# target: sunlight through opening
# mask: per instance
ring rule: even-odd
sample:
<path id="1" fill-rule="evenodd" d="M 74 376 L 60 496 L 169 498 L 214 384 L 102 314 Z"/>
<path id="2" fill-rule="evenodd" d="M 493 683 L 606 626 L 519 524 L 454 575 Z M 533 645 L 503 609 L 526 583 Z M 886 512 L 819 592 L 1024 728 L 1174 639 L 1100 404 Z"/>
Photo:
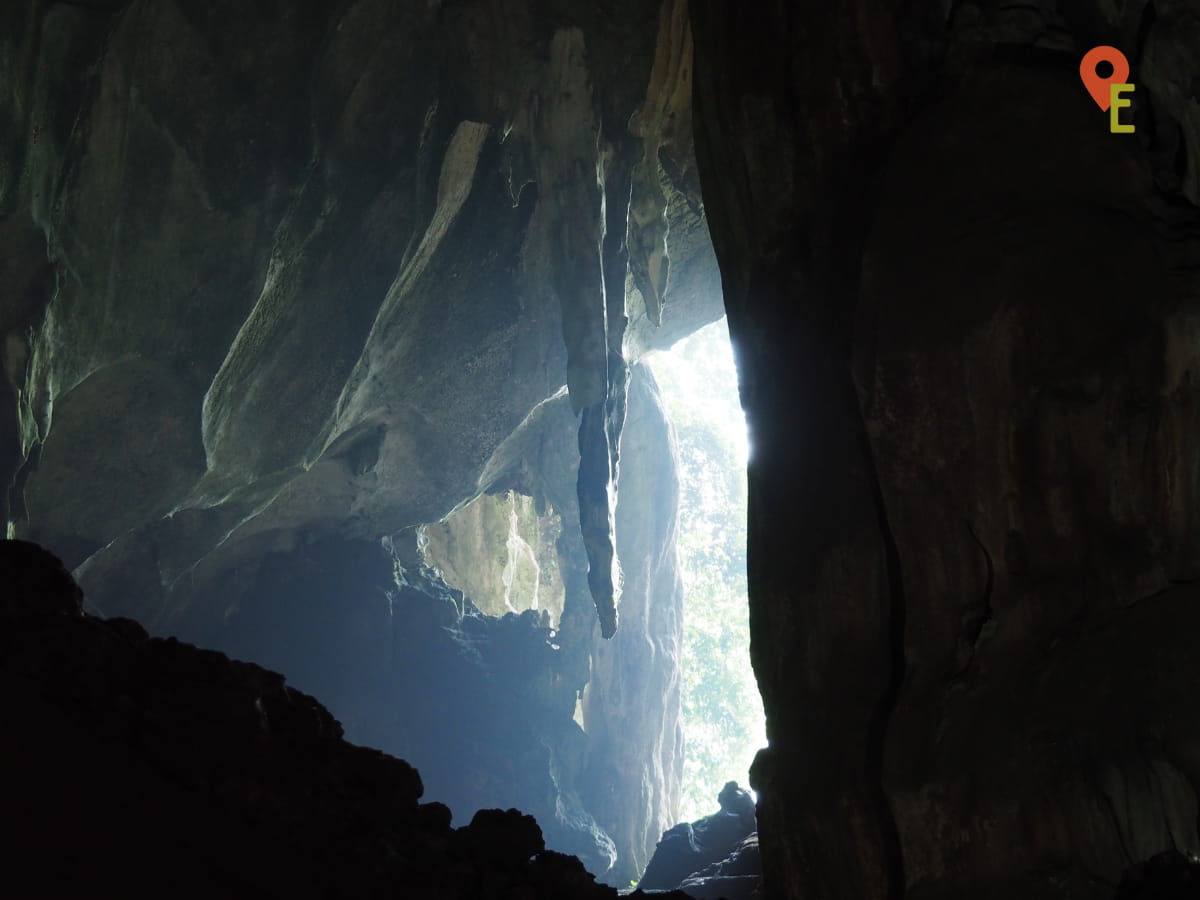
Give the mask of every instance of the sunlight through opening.
<path id="1" fill-rule="evenodd" d="M 748 789 L 748 770 L 757 750 L 766 745 L 764 712 L 750 662 L 746 553 L 748 432 L 738 396 L 734 358 L 724 318 L 648 359 L 676 431 L 680 471 L 680 553 L 685 589 L 682 697 L 685 756 L 680 821 L 691 821 L 714 812 L 721 785 L 731 780 Z"/>

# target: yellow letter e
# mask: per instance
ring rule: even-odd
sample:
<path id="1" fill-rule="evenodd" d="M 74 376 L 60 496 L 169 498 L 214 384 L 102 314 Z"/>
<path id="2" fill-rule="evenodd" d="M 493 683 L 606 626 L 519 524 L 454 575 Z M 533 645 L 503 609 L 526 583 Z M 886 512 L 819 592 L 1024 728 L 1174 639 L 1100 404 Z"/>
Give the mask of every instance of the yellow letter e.
<path id="1" fill-rule="evenodd" d="M 1110 129 L 1112 133 L 1132 133 L 1136 130 L 1134 124 L 1122 125 L 1119 121 L 1119 109 L 1131 106 L 1131 100 L 1119 97 L 1121 93 L 1135 91 L 1135 86 L 1131 84 L 1114 84 L 1110 85 Z"/>

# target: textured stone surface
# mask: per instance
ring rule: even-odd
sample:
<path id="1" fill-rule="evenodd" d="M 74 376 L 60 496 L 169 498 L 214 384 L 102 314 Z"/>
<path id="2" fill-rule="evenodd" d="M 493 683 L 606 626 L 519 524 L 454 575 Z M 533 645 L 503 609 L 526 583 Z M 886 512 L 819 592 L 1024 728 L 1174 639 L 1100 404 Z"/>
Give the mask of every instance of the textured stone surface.
<path id="1" fill-rule="evenodd" d="M 253 570 L 221 584 L 229 606 L 223 616 L 182 622 L 181 632 L 236 657 L 251 652 L 263 665 L 285 672 L 300 689 L 320 692 L 351 740 L 406 759 L 421 770 L 429 799 L 446 804 L 466 821 L 477 809 L 518 807 L 538 820 L 550 848 L 576 855 L 599 876 L 611 870 L 618 854 L 613 842 L 578 798 L 589 740 L 573 719 L 580 683 L 576 680 L 577 660 L 555 643 L 555 634 L 536 611 L 488 617 L 426 570 L 402 569 L 378 546 L 362 542 L 329 542 L 263 556 Z"/>
<path id="2" fill-rule="evenodd" d="M 403 545 L 414 529 L 521 475 L 499 464 L 500 450 L 542 403 L 570 390 L 554 442 L 569 434 L 552 508 L 564 517 L 563 677 L 552 693 L 567 699 L 567 723 L 590 676 L 599 603 L 608 636 L 616 625 L 616 548 L 629 555 L 630 636 L 590 698 L 598 711 L 623 677 L 654 699 L 614 742 L 601 726 L 586 748 L 628 869 L 646 854 L 677 796 L 677 698 L 671 683 L 679 597 L 665 570 L 666 519 L 616 538 L 619 443 L 626 415 L 631 363 L 721 314 L 690 139 L 688 22 L 681 3 L 496 0 L 418 4 L 379 0 L 253 4 L 183 0 L 48 4 L 8 3 L 0 13 L 0 490 L 13 534 L 50 546 L 84 583 L 91 612 L 132 617 L 157 635 L 176 634 L 276 664 L 332 705 L 358 739 L 372 716 L 388 719 L 380 593 L 366 548 Z M 517 758 L 544 790 L 505 801 L 553 818 L 574 777 L 555 772 L 526 728 Z M 329 549 L 342 549 L 368 592 L 353 597 Z M 644 442 L 649 467 L 669 462 L 667 443 Z M 457 602 L 443 596 L 430 601 L 430 628 Z M 488 691 L 467 677 L 460 686 L 473 704 Z M 426 689 L 419 670 L 407 672 L 413 697 Z M 588 823 L 581 798 L 562 817 Z M 488 793 L 463 784 L 466 805 Z"/>
<path id="3" fill-rule="evenodd" d="M 738 896 L 749 895 L 761 879 L 756 838 L 751 845 L 747 844 L 756 827 L 753 799 L 734 782 L 728 782 L 720 793 L 720 810 L 697 821 L 677 824 L 663 833 L 638 885 L 644 890 L 666 890 L 680 888 L 697 897 L 718 897 L 722 889 L 718 879 L 749 877 L 749 881 L 726 885 L 738 891 Z M 691 890 L 684 885 L 691 881 Z"/>
<path id="4" fill-rule="evenodd" d="M 625 855 L 611 883 L 624 887 L 645 868 L 659 834 L 673 820 L 679 805 L 684 739 L 680 722 L 680 675 L 684 594 L 677 551 L 678 491 L 673 432 L 648 365 L 634 366 L 629 393 L 629 413 L 622 444 L 622 460 L 616 516 L 619 557 L 623 560 L 622 629 L 611 641 L 593 641 L 591 675 L 583 701 L 584 726 L 593 750 L 584 784 L 584 799 L 599 821 L 620 843 Z M 640 814 L 629 816 L 631 806 Z"/>
<path id="5" fill-rule="evenodd" d="M 720 897 L 726 900 L 757 900 L 763 896 L 762 872 L 757 832 L 738 844 L 728 856 L 690 876 L 681 883 L 679 889 L 698 900 L 715 900 Z"/>
<path id="6" fill-rule="evenodd" d="M 558 573 L 556 542 L 562 528 L 561 517 L 550 508 L 540 515 L 532 498 L 512 490 L 496 494 L 484 494 L 439 522 L 424 526 L 423 560 L 431 567 L 440 571 L 447 583 L 461 590 L 486 614 L 499 615 L 531 608 L 547 611 L 554 626 L 560 621 L 564 605 L 563 588 Z"/>
<path id="7" fill-rule="evenodd" d="M 93 605 L 164 624 L 200 581 L 302 531 L 376 537 L 437 519 L 474 494 L 486 459 L 534 406 L 566 383 L 583 418 L 583 514 L 597 597 L 611 607 L 612 503 L 629 359 L 719 315 L 719 296 L 654 296 L 656 328 L 639 308 L 625 349 L 626 234 L 652 229 L 662 250 L 661 217 L 627 224 L 633 162 L 660 147 L 674 159 L 670 172 L 643 165 L 638 184 L 681 209 L 678 241 L 666 240 L 683 286 L 715 271 L 703 224 L 680 198 L 698 199 L 686 122 L 685 22 L 677 9 L 664 17 L 660 44 L 656 9 L 632 2 L 602 10 L 565 3 L 480 2 L 416 6 L 369 0 L 338 6 L 296 2 L 272 8 L 173 2 L 9 6 L 3 14 L 4 145 L 0 152 L 0 226 L 6 239 L 0 319 L 6 374 L 0 456 L 17 533 L 52 545 L 83 573 Z M 145 568 L 149 556 L 158 572 L 140 580 L 145 607 L 127 608 L 112 573 Z M 651 78 L 656 55 L 676 61 Z"/>
<path id="8" fill-rule="evenodd" d="M 0 14 L 0 473 L 16 534 L 44 541 L 81 574 L 95 608 L 135 616 L 157 630 L 218 624 L 231 609 L 220 587 L 252 577 L 268 557 L 409 532 L 486 490 L 518 487 L 582 526 L 562 535 L 561 678 L 573 688 L 617 674 L 668 670 L 647 631 L 595 650 L 599 632 L 662 614 L 651 546 L 629 555 L 624 610 L 614 591 L 622 506 L 611 490 L 631 457 L 620 449 L 632 359 L 715 309 L 673 303 L 671 287 L 710 279 L 698 184 L 717 253 L 752 433 L 749 548 L 753 653 L 772 743 L 753 768 L 766 888 L 778 898 L 1109 898 L 1128 866 L 1167 848 L 1197 849 L 1196 597 L 1196 274 L 1200 269 L 1198 16 L 1190 0 L 887 3 L 883 0 L 691 2 L 695 71 L 686 66 L 688 33 L 679 3 L 496 0 L 258 4 L 169 2 L 8 3 Z M 1105 42 L 1123 48 L 1134 68 L 1137 135 L 1114 135 L 1077 81 L 1082 51 Z M 620 732 L 629 703 L 589 693 L 595 740 Z M 644 776 L 596 756 L 594 784 L 626 790 Z M 665 773 L 673 756 L 668 725 L 642 732 Z M 634 805 L 650 819 L 672 790 L 665 777 Z M 697 145 L 695 165 L 679 138 L 690 116 Z M 627 674 L 606 682 L 665 698 Z M 429 617 L 458 615 L 450 596 Z"/>
<path id="9" fill-rule="evenodd" d="M 679 675 L 683 596 L 675 547 L 677 479 L 671 430 L 648 365 L 633 365 L 616 516 L 623 557 L 626 624 L 611 641 L 602 639 L 589 598 L 585 549 L 579 532 L 565 528 L 558 540 L 559 569 L 565 589 L 565 607 L 556 641 L 562 648 L 565 679 L 584 691 L 581 716 L 589 750 L 584 777 L 579 781 L 581 802 L 616 843 L 619 859 L 607 879 L 621 888 L 636 878 L 648 861 L 658 837 L 672 822 L 678 805 L 682 764 L 682 736 L 679 724 Z M 521 482 L 540 504 L 557 510 L 569 522 L 575 509 L 575 435 L 567 397 L 560 397 L 543 405 L 497 454 L 488 472 L 500 483 Z"/>
<path id="10" fill-rule="evenodd" d="M 772 745 L 754 765 L 766 886 L 774 897 L 1110 898 L 1124 868 L 1164 848 L 1196 848 L 1197 779 L 1190 761 L 1200 722 L 1186 698 L 1200 676 L 1176 636 L 1191 633 L 1196 556 L 1195 307 L 1198 291 L 1196 95 L 1195 8 L 1189 3 L 841 4 L 763 2 L 750 11 L 701 0 L 694 4 L 697 153 L 752 433 L 749 542 L 752 648 Z M 1101 42 L 1123 48 L 1134 69 L 1137 135 L 1115 135 L 1079 83 L 1079 58 Z"/>
<path id="11" fill-rule="evenodd" d="M 647 367 L 634 366 L 626 439 L 634 450 L 622 468 L 619 516 L 630 562 L 646 547 L 646 562 L 626 571 L 629 621 L 614 641 L 602 640 L 588 588 L 582 536 L 574 528 L 560 531 L 554 553 L 564 589 L 562 615 L 548 622 L 535 611 L 498 618 L 479 615 L 469 595 L 451 591 L 420 568 L 418 555 L 389 540 L 390 555 L 373 542 L 314 538 L 293 546 L 265 549 L 253 561 L 218 577 L 209 591 L 213 602 L 193 604 L 177 613 L 172 628 L 187 639 L 286 673 L 294 685 L 320 696 L 345 727 L 349 739 L 403 757 L 422 770 L 428 795 L 466 817 L 479 808 L 516 806 L 537 817 L 551 849 L 577 854 L 593 872 L 622 887 L 640 872 L 678 803 L 681 762 L 678 675 L 682 599 L 675 551 L 674 461 L 663 411 Z M 531 491 L 546 510 L 559 503 L 568 522 L 574 513 L 576 422 L 565 395 L 542 406 L 496 458 L 487 477 Z M 577 699 L 586 696 L 577 724 Z"/>

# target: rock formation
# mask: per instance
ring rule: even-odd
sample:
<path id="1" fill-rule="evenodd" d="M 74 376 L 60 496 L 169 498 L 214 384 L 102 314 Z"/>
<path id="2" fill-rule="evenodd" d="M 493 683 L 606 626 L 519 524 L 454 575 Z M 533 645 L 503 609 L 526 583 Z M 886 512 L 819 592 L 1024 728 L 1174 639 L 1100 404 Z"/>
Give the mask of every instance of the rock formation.
<path id="1" fill-rule="evenodd" d="M 1200 889 L 1200 860 L 1175 851 L 1165 851 L 1145 862 L 1132 867 L 1121 880 L 1115 900 L 1182 900 L 1195 896 Z"/>
<path id="2" fill-rule="evenodd" d="M 551 842 L 587 834 L 583 854 L 617 851 L 610 878 L 629 878 L 669 820 L 678 774 L 677 690 L 678 592 L 669 546 L 673 523 L 621 498 L 621 481 L 670 489 L 669 439 L 636 360 L 720 314 L 711 232 L 751 430 L 749 562 L 752 651 L 771 741 L 753 769 L 766 891 L 775 898 L 1109 900 L 1129 868 L 1165 851 L 1199 852 L 1200 717 L 1195 708 L 1200 479 L 1195 470 L 1200 250 L 1200 18 L 1188 0 L 952 2 L 457 0 L 240 3 L 232 0 L 18 0 L 0 8 L 0 477 L 9 533 L 54 551 L 83 583 L 90 610 L 257 658 L 286 651 L 300 687 L 311 672 L 348 728 L 397 729 L 363 708 L 372 684 L 381 705 L 421 702 L 415 672 L 441 670 L 470 685 L 463 707 L 503 694 L 539 711 L 504 754 L 466 746 L 478 784 L 445 778 L 446 789 L 488 795 L 491 766 L 524 767 Z M 516 491 L 565 523 L 556 545 L 564 608 L 552 636 L 539 619 L 487 619 L 421 569 L 417 533 L 483 494 Z M 1101 43 L 1120 47 L 1132 63 L 1135 134 L 1115 134 L 1078 80 L 1081 55 Z M 438 659 L 394 661 L 397 627 Z M 55 623 L 109 642 L 110 626 L 67 615 Z M 530 641 L 524 671 L 486 648 Z"/>
<path id="3" fill-rule="evenodd" d="M 0 478 L 9 533 L 51 547 L 84 583 L 90 610 L 273 665 L 328 702 L 354 739 L 382 744 L 406 703 L 427 689 L 420 670 L 397 668 L 395 651 L 429 629 L 462 622 L 470 598 L 452 598 L 430 580 L 395 594 L 392 573 L 418 530 L 487 492 L 520 489 L 521 472 L 501 462 L 506 441 L 519 433 L 563 449 L 550 512 L 566 522 L 562 623 L 556 623 L 555 739 L 521 725 L 508 752 L 492 754 L 489 779 L 524 765 L 508 802 L 538 811 L 551 843 L 628 882 L 644 862 L 678 795 L 678 578 L 673 572 L 673 516 L 650 524 L 617 500 L 621 478 L 670 484 L 670 444 L 660 423 L 637 460 L 617 460 L 626 418 L 654 416 L 637 410 L 636 359 L 721 315 L 715 263 L 702 214 L 689 130 L 690 48 L 685 4 L 490 1 L 416 4 L 369 0 L 346 3 L 28 2 L 0 10 L 0 401 Z M 430 637 L 429 669 L 459 671 L 467 707 L 481 708 L 494 667 L 460 671 L 462 645 Z M 616 728 L 606 716 L 623 681 L 658 700 Z M 494 801 L 489 786 L 463 781 L 454 786 L 459 814 Z M 623 567 L 628 635 L 603 652 L 596 634 L 614 636 Z M 588 683 L 592 734 L 566 735 Z M 399 610 L 423 604 L 410 633 L 395 641 Z M 596 826 L 578 792 L 590 793 L 613 835 Z M 546 686 L 532 673 L 515 695 Z M 385 750 L 418 752 L 395 735 Z M 561 411 L 547 420 L 534 414 L 546 403 Z M 529 417 L 558 430 L 533 433 Z"/>
<path id="4" fill-rule="evenodd" d="M 290 687 L 274 672 L 170 639 L 151 638 L 135 621 L 84 616 L 78 606 L 79 590 L 54 556 L 27 542 L 0 542 L 0 576 L 11 589 L 0 609 L 0 690 L 7 699 L 0 745 L 0 781 L 4 793 L 3 890 L 8 897 L 129 896 L 310 898 L 388 896 L 455 898 L 523 897 L 614 899 L 617 891 L 597 884 L 577 860 L 546 849 L 536 821 L 514 809 L 480 811 L 464 827 L 451 828 L 451 811 L 441 803 L 421 803 L 423 780 L 408 763 L 341 740 L 342 728 L 316 700 Z"/>
<path id="5" fill-rule="evenodd" d="M 695 128 L 699 166 L 751 430 L 749 550 L 752 656 L 764 700 L 770 746 L 752 769 L 767 889 L 777 898 L 1111 898 L 1125 868 L 1168 848 L 1196 852 L 1199 715 L 1186 697 L 1200 678 L 1186 635 L 1195 634 L 1197 551 L 1196 309 L 1200 255 L 1198 94 L 1200 29 L 1193 4 L 1172 2 L 896 3 L 771 0 L 747 7 L 694 0 Z M 1078 79 L 1080 58 L 1101 43 L 1124 50 L 1137 88 L 1136 134 L 1115 134 Z"/>
<path id="6" fill-rule="evenodd" d="M 734 782 L 728 782 L 720 793 L 718 811 L 697 821 L 681 823 L 664 832 L 638 885 L 642 890 L 668 890 L 678 888 L 695 897 L 726 897 L 730 900 L 751 896 L 761 884 L 761 869 L 759 861 L 753 798 Z"/>

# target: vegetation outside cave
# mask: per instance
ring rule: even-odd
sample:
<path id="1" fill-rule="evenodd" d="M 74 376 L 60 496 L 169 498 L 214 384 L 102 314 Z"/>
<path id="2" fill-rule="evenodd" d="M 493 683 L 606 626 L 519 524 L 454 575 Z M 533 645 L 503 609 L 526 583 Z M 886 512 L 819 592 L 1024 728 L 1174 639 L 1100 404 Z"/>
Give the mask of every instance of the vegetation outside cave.
<path id="1" fill-rule="evenodd" d="M 748 786 L 748 769 L 757 750 L 766 745 L 764 710 L 750 663 L 746 552 L 748 438 L 737 392 L 736 372 L 725 319 L 718 320 L 649 360 L 676 431 L 680 472 L 680 555 L 685 587 L 682 698 L 685 751 L 680 821 L 691 821 L 715 811 L 717 791 L 729 779 Z"/>

